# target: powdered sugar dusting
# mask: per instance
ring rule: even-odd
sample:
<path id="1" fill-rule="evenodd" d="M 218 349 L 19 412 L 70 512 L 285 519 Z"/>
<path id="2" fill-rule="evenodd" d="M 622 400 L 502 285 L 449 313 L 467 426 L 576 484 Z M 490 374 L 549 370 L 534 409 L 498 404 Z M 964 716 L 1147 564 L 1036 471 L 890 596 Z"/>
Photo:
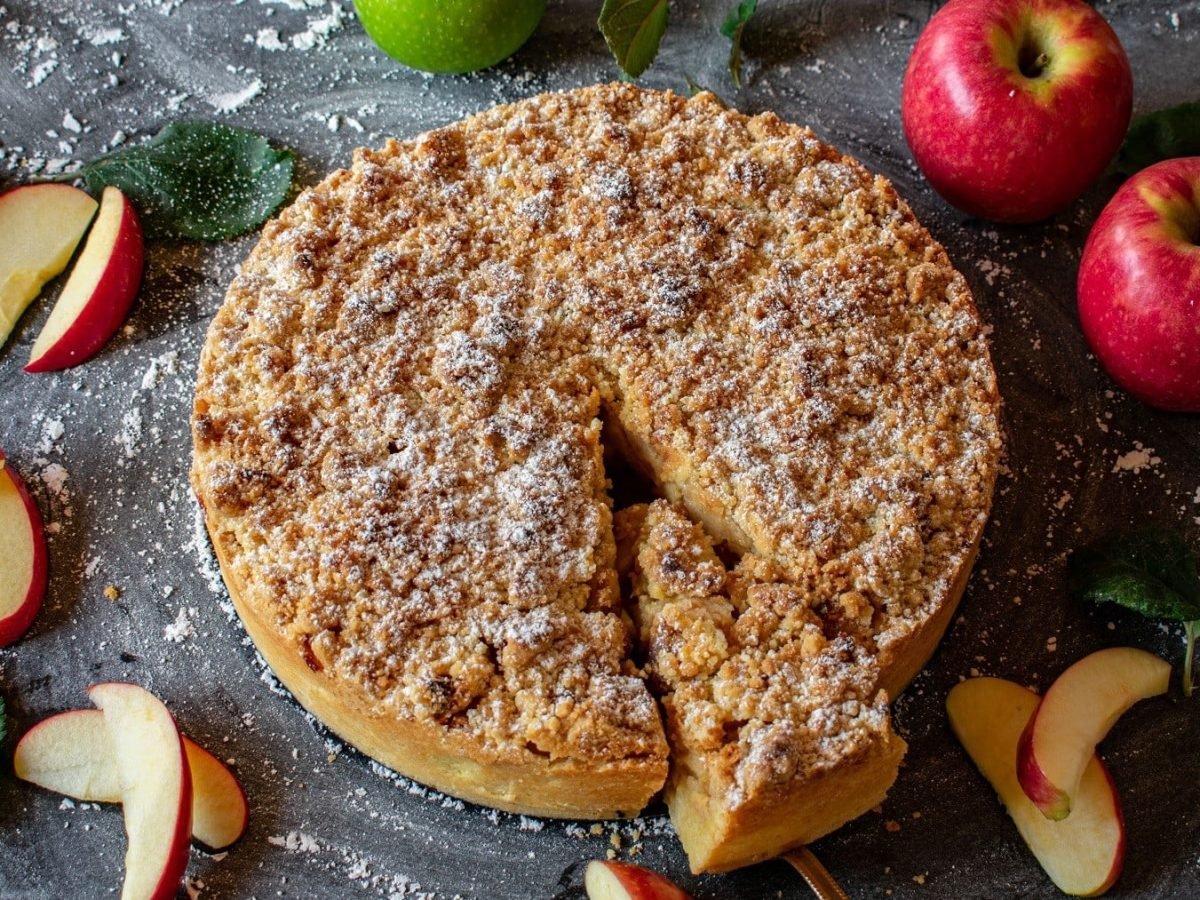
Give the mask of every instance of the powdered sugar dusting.
<path id="1" fill-rule="evenodd" d="M 1135 443 L 1134 449 L 1118 456 L 1112 470 L 1113 473 L 1126 472 L 1139 473 L 1145 470 L 1151 470 L 1162 463 L 1162 459 L 1156 455 L 1153 448 L 1144 447 L 1139 443 Z"/>

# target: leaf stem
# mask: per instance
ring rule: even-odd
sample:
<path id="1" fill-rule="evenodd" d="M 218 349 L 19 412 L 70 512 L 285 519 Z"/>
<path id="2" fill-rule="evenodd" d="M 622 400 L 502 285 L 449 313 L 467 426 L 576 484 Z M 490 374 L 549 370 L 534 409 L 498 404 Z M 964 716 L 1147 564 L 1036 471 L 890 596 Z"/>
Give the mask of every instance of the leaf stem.
<path id="1" fill-rule="evenodd" d="M 1192 674 L 1197 632 L 1200 627 L 1200 620 L 1184 622 L 1185 633 L 1187 641 L 1183 678 L 1183 689 L 1185 697 L 1190 697 L 1193 689 Z"/>

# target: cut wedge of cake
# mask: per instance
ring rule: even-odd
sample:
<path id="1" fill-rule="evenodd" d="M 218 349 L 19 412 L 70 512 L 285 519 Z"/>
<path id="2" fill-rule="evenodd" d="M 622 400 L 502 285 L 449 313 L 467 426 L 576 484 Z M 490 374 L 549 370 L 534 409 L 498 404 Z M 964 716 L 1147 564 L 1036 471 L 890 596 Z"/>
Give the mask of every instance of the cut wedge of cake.
<path id="1" fill-rule="evenodd" d="M 264 231 L 211 325 L 197 378 L 192 479 L 233 600 L 255 644 L 300 702 L 345 739 L 395 770 L 461 798 L 525 814 L 587 818 L 634 815 L 662 788 L 695 870 L 734 869 L 820 836 L 878 803 L 894 779 L 905 743 L 892 731 L 886 705 L 931 655 L 962 593 L 988 512 L 999 459 L 999 400 L 981 323 L 963 278 L 889 185 L 795 125 L 725 109 L 709 94 L 689 100 L 628 85 L 601 85 L 497 107 L 414 139 L 356 153 L 353 165 L 306 191 Z M 604 449 L 646 474 L 663 501 L 613 514 Z"/>

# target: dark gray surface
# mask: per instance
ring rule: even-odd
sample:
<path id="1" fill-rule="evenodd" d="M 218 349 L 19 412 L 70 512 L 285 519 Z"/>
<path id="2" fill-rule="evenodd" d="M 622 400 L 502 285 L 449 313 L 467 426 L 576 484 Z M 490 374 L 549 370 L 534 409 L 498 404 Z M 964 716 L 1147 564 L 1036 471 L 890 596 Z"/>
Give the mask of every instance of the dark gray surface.
<path id="1" fill-rule="evenodd" d="M 18 732 L 50 712 L 87 705 L 84 688 L 97 680 L 129 679 L 149 687 L 168 703 L 187 732 L 236 765 L 253 805 L 250 833 L 220 860 L 194 852 L 188 873 L 202 897 L 551 897 L 572 862 L 604 855 L 618 835 L 619 853 L 670 873 L 701 898 L 804 897 L 807 889 L 777 862 L 730 875 L 693 878 L 661 813 L 621 826 L 532 822 L 451 801 L 389 778 L 316 725 L 265 676 L 217 584 L 186 484 L 189 405 L 194 366 L 207 323 L 253 237 L 221 245 L 155 243 L 148 247 L 146 283 L 125 332 L 90 363 L 62 374 L 30 376 L 19 370 L 51 303 L 39 301 L 0 355 L 0 444 L 27 477 L 52 527 L 49 601 L 28 637 L 0 654 L 0 686 Z M 1029 228 L 1003 228 L 965 219 L 934 196 L 911 165 L 899 127 L 899 83 L 911 44 L 936 3 L 765 2 L 747 37 L 747 86 L 735 92 L 723 72 L 728 43 L 716 34 L 725 3 L 677 4 L 661 56 L 643 82 L 683 91 L 687 73 L 748 112 L 770 109 L 802 123 L 891 178 L 970 280 L 993 337 L 1008 430 L 1008 464 L 982 554 L 956 623 L 930 666 L 897 705 L 896 719 L 911 747 L 901 778 L 884 805 L 814 847 L 854 897 L 985 898 L 1058 896 L 947 729 L 942 704 L 948 688 L 975 669 L 1044 688 L 1071 660 L 1116 642 L 1135 644 L 1180 660 L 1182 632 L 1109 609 L 1083 609 L 1066 597 L 1062 564 L 1068 550 L 1110 529 L 1143 523 L 1200 524 L 1200 417 L 1158 414 L 1116 391 L 1086 352 L 1074 315 L 1074 279 L 1082 238 L 1115 184 L 1107 181 L 1056 220 Z M 0 180 L 22 179 L 31 160 L 91 158 L 120 131 L 149 134 L 177 116 L 210 117 L 257 128 L 300 152 L 304 183 L 348 161 L 352 147 L 419 132 L 497 102 L 617 76 L 593 21 L 600 3 L 553 2 L 530 44 L 498 69 L 469 77 L 427 78 L 387 61 L 362 34 L 350 7 L 324 38 L 313 25 L 340 4 L 323 0 L 0 0 Z M 1126 870 L 1112 897 L 1200 897 L 1200 696 L 1185 702 L 1175 686 L 1169 697 L 1145 703 L 1126 715 L 1103 748 L 1126 805 L 1129 848 Z M 124 844 L 118 808 L 61 808 L 59 798 L 0 775 L 0 896 L 91 897 L 119 892 Z M 1137 112 L 1200 97 L 1200 3 L 1124 0 L 1100 5 L 1124 41 L 1135 71 Z M 176 643 L 164 636 L 181 611 L 192 631 Z M 273 29 L 288 49 L 260 47 L 259 29 Z M 1138 447 L 1154 450 L 1141 470 L 1128 468 Z M 258 80 L 263 90 L 241 105 L 232 99 Z M 122 591 L 116 602 L 102 596 L 110 583 Z"/>

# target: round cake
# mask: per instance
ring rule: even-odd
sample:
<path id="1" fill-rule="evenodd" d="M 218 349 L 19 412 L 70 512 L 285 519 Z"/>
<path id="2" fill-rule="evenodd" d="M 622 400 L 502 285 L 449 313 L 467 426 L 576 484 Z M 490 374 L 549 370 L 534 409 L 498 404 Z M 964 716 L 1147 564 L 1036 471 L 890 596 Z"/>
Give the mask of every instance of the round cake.
<path id="1" fill-rule="evenodd" d="M 886 704 L 927 661 L 959 602 L 988 512 L 1000 454 L 999 399 L 982 326 L 964 280 L 888 183 L 793 124 L 725 109 L 710 93 L 689 99 L 623 84 L 595 86 L 497 107 L 414 139 L 356 152 L 353 164 L 306 191 L 265 229 L 212 323 L 200 362 L 195 402 L 193 483 L 234 604 L 262 655 L 301 703 L 348 742 L 395 770 L 457 797 L 528 815 L 589 818 L 632 816 L 662 790 L 695 871 L 734 869 L 814 839 L 879 803 L 894 779 L 905 744 L 892 730 Z M 656 498 L 614 512 L 612 479 L 619 460 L 648 478 Z"/>

